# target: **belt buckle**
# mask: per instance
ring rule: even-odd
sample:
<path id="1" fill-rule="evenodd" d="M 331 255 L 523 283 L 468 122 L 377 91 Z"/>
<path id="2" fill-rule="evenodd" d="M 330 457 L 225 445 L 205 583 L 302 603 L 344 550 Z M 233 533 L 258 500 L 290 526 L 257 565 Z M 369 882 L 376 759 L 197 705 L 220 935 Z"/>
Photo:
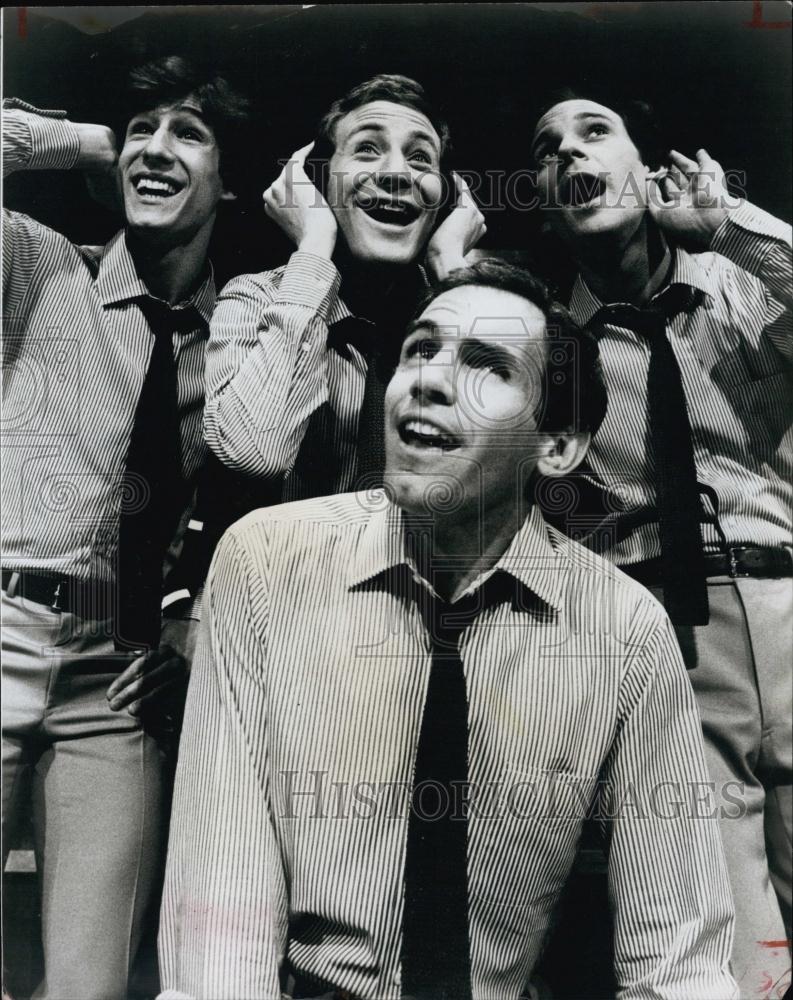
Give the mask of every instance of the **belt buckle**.
<path id="1" fill-rule="evenodd" d="M 728 573 L 731 578 L 741 578 L 749 575 L 745 572 L 739 572 L 739 563 L 738 554 L 745 551 L 746 546 L 728 546 L 726 550 L 728 561 Z"/>
<path id="2" fill-rule="evenodd" d="M 60 602 L 62 595 L 62 589 L 64 582 L 63 580 L 59 580 L 56 585 L 53 594 L 52 600 L 49 606 L 52 611 L 57 612 L 63 612 L 63 607 Z"/>

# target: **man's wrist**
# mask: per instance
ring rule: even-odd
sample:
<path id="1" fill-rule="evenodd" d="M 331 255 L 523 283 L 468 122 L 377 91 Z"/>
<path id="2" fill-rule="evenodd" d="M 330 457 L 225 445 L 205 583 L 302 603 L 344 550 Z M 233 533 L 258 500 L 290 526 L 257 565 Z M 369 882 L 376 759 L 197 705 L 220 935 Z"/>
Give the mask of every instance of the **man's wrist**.
<path id="1" fill-rule="evenodd" d="M 453 251 L 441 249 L 428 249 L 426 261 L 428 270 L 435 282 L 445 279 L 451 271 L 465 266 L 465 258 L 460 250 Z"/>
<path id="2" fill-rule="evenodd" d="M 298 244 L 297 248 L 300 252 L 309 253 L 327 260 L 331 260 L 335 249 L 336 238 L 335 235 L 323 235 L 311 234 L 303 237 Z"/>

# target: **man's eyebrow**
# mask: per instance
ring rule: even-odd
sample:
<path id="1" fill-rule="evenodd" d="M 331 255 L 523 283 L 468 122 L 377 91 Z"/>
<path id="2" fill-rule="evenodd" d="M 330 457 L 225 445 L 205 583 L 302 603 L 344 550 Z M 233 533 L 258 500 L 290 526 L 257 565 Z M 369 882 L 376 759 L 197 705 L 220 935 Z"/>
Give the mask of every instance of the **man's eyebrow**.
<path id="1" fill-rule="evenodd" d="M 170 106 L 168 110 L 172 110 L 176 114 L 188 115 L 207 125 L 209 124 L 206 119 L 202 109 L 195 108 L 189 105 L 181 104 L 174 106 Z M 144 118 L 154 116 L 158 114 L 158 106 L 139 110 L 130 116 L 129 122 L 140 118 Z"/>
<path id="2" fill-rule="evenodd" d="M 484 341 L 478 338 L 466 338 L 460 346 L 465 349 L 465 353 L 474 354 L 477 359 L 492 362 L 504 366 L 514 366 L 516 362 L 514 355 L 507 349 L 491 341 Z"/>
<path id="3" fill-rule="evenodd" d="M 613 124 L 613 118 L 605 112 L 583 111 L 575 113 L 574 118 L 577 121 L 593 119 L 601 119 Z M 534 135 L 532 142 L 532 148 L 535 148 L 538 143 L 545 135 L 549 130 L 549 126 L 547 124 Z"/>
<path id="4" fill-rule="evenodd" d="M 198 109 L 188 105 L 181 104 L 177 106 L 175 110 L 180 113 L 186 114 L 196 118 L 205 124 L 207 124 L 203 109 Z"/>
<path id="5" fill-rule="evenodd" d="M 440 328 L 434 321 L 420 317 L 410 322 L 405 331 L 405 340 L 414 334 L 419 331 L 425 331 L 429 337 L 438 337 Z"/>
<path id="6" fill-rule="evenodd" d="M 349 134 L 348 140 L 352 138 L 362 131 L 374 131 L 381 134 L 386 132 L 385 126 L 376 122 L 369 123 L 363 122 L 354 127 Z M 425 141 L 429 144 L 434 147 L 438 145 L 437 139 L 425 130 L 421 129 L 416 129 L 408 134 L 408 139 L 412 141 L 417 139 Z"/>

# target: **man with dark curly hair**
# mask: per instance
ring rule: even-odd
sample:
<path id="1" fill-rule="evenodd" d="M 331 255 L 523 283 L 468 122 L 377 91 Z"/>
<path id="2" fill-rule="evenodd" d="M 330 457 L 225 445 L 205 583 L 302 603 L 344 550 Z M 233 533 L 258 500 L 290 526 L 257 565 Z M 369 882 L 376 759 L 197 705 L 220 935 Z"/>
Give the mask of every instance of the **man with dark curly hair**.
<path id="1" fill-rule="evenodd" d="M 207 251 L 219 203 L 233 196 L 227 185 L 234 137 L 247 116 L 246 102 L 223 77 L 171 55 L 134 70 L 129 79 L 129 117 L 120 154 L 108 126 L 68 121 L 64 112 L 40 111 L 20 101 L 6 101 L 3 117 L 4 171 L 74 169 L 116 177 L 126 224 L 106 246 L 79 246 L 20 212 L 4 213 L 3 634 L 3 852 L 26 802 L 27 778 L 32 772 L 35 838 L 41 887 L 45 977 L 39 997 L 123 1000 L 148 905 L 156 894 L 165 807 L 160 744 L 183 684 L 195 624 L 173 617 L 161 628 L 163 559 L 207 454 L 201 430 L 205 346 L 216 293 Z"/>

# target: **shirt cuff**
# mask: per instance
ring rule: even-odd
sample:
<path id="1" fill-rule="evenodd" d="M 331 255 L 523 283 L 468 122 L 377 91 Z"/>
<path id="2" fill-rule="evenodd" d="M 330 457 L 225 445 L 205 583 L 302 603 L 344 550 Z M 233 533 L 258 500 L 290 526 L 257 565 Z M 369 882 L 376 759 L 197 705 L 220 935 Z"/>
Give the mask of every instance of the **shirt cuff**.
<path id="1" fill-rule="evenodd" d="M 312 308 L 326 323 L 332 303 L 337 301 L 341 278 L 338 271 L 331 261 L 313 254 L 297 250 L 291 256 L 281 280 L 278 291 L 277 298 L 280 302 Z"/>
<path id="2" fill-rule="evenodd" d="M 768 213 L 746 201 L 742 201 L 738 206 L 729 210 L 727 216 L 715 233 L 709 249 L 726 257 L 738 266 L 754 274 L 758 274 L 767 255 L 781 244 L 789 246 L 791 241 L 791 227 Z"/>
<path id="3" fill-rule="evenodd" d="M 18 125 L 27 129 L 30 141 L 29 156 L 25 165 L 26 169 L 71 169 L 77 161 L 80 149 L 79 135 L 75 125 L 66 119 L 66 112 L 55 110 L 41 110 L 19 99 L 11 98 L 3 101 L 3 111 L 11 113 L 7 117 Z"/>

